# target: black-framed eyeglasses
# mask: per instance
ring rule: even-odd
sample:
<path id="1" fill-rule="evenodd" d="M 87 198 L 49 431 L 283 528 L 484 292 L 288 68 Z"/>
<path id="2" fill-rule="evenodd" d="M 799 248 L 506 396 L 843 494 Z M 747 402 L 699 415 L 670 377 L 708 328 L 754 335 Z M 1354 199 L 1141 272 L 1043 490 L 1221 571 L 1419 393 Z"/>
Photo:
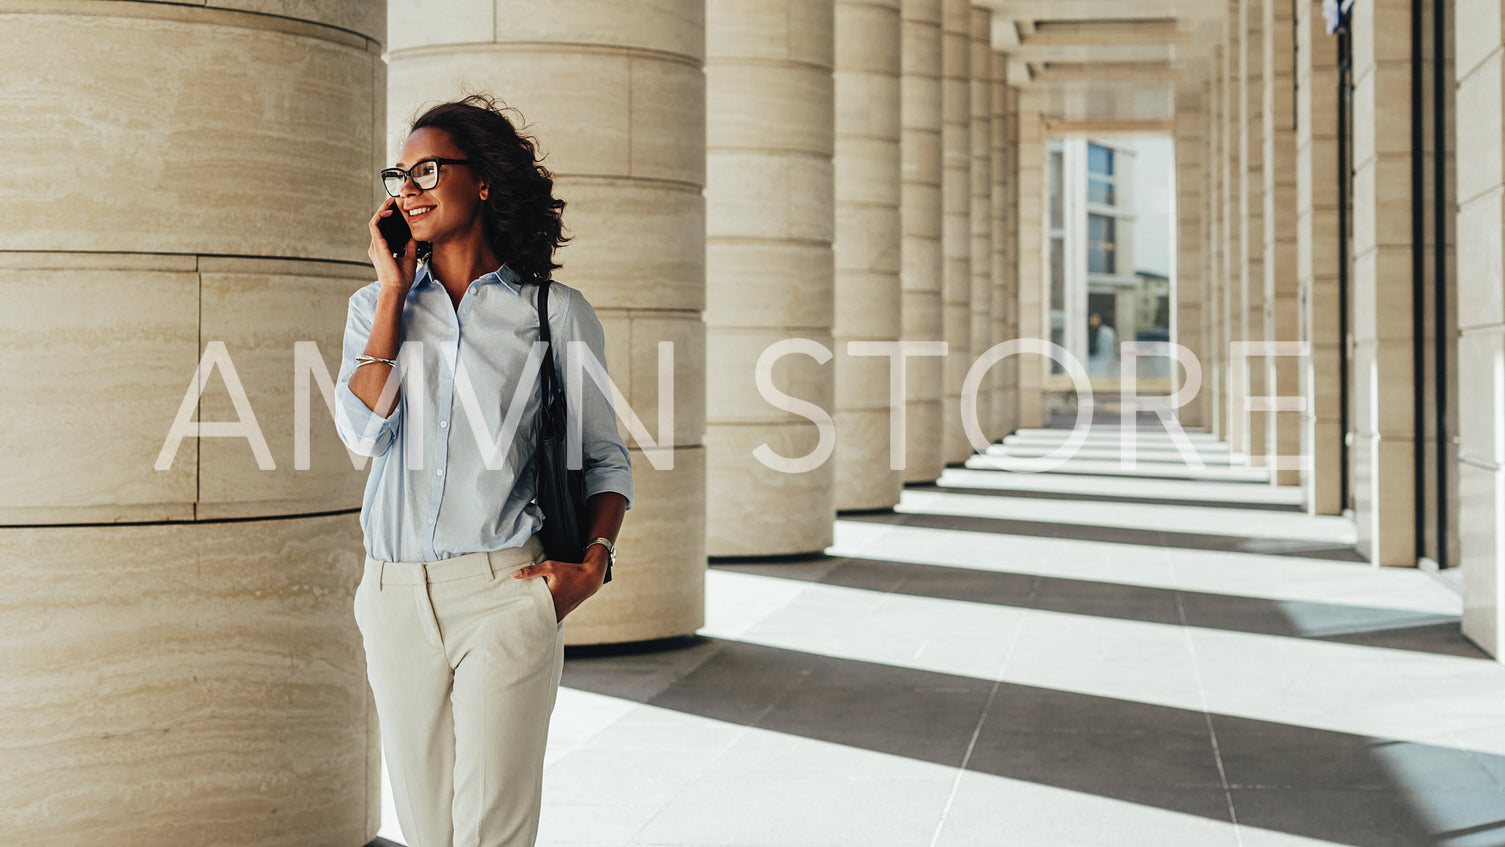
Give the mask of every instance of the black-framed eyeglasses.
<path id="1" fill-rule="evenodd" d="M 406 170 L 395 167 L 382 170 L 380 176 L 388 194 L 393 197 L 399 197 L 406 181 L 411 178 L 417 188 L 422 191 L 433 189 L 437 185 L 441 165 L 469 164 L 469 160 L 442 158 L 429 158 L 416 163 L 412 168 Z"/>

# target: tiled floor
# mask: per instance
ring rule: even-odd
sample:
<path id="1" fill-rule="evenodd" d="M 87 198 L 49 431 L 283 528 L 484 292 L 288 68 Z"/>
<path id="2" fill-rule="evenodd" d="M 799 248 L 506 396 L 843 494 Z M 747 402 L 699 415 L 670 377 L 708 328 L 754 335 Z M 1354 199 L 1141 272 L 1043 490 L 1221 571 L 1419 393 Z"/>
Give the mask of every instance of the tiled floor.
<path id="1" fill-rule="evenodd" d="M 1193 433 L 1190 465 L 1163 433 L 1139 432 L 1136 468 L 1122 467 L 1119 431 L 1097 427 L 1077 457 L 1052 473 L 1027 474 L 998 470 L 999 456 L 1040 456 L 1061 443 L 1060 431 L 1023 432 L 930 486 L 908 489 L 895 513 L 844 516 L 827 556 L 817 560 L 716 565 L 707 576 L 707 627 L 675 649 L 624 655 L 570 656 L 551 734 L 540 845 L 716 847 L 1128 847 L 1505 845 L 1505 670 L 1459 636 L 1459 598 L 1437 577 L 1412 569 L 1373 569 L 1355 557 L 1351 522 L 1301 514 L 1296 490 L 1263 484 L 1259 472 L 1234 467 L 1210 437 Z M 402 840 L 390 812 L 382 835 Z"/>

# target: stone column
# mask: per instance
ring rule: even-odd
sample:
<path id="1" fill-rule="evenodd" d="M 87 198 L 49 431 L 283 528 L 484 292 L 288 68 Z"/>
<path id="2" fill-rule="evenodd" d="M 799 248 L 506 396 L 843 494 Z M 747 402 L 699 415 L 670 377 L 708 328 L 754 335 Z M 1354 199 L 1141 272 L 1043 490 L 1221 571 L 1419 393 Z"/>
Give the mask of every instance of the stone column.
<path id="1" fill-rule="evenodd" d="M 1266 322 L 1264 256 L 1265 233 L 1264 194 L 1265 165 L 1264 152 L 1264 37 L 1262 0 L 1244 0 L 1240 5 L 1241 25 L 1240 54 L 1240 154 L 1239 257 L 1238 292 L 1234 306 L 1236 324 L 1235 341 L 1261 341 L 1265 338 L 1264 327 Z M 1243 426 L 1243 439 L 1232 448 L 1248 456 L 1251 463 L 1260 466 L 1265 465 L 1267 414 L 1244 412 L 1240 420 L 1230 421 L 1231 426 Z M 1262 358 L 1247 359 L 1247 381 L 1244 386 L 1230 385 L 1230 391 L 1245 391 L 1244 398 L 1266 395 L 1265 363 Z"/>
<path id="2" fill-rule="evenodd" d="M 971 169 L 972 165 L 970 80 L 971 76 L 971 8 L 969 0 L 943 0 L 943 183 L 942 187 L 944 272 L 943 277 L 943 329 L 948 351 L 945 362 L 945 386 L 942 407 L 942 458 L 947 464 L 963 462 L 973 451 L 965 436 L 960 419 L 960 389 L 971 360 Z"/>
<path id="3" fill-rule="evenodd" d="M 1205 195 L 1208 169 L 1205 160 L 1206 109 L 1202 99 L 1203 84 L 1194 80 L 1177 88 L 1174 133 L 1175 167 L 1177 194 L 1177 256 L 1173 301 L 1176 307 L 1174 341 L 1190 350 L 1199 363 L 1206 359 L 1206 349 L 1203 340 L 1203 289 L 1205 284 L 1203 254 L 1207 244 Z M 1180 424 L 1185 427 L 1203 426 L 1201 399 L 1195 399 L 1177 410 Z M 1181 373 L 1178 367 L 1172 365 L 1172 374 Z"/>
<path id="4" fill-rule="evenodd" d="M 1226 340 L 1223 316 L 1226 299 L 1228 258 L 1227 177 L 1229 168 L 1226 135 L 1227 49 L 1220 44 L 1212 50 L 1211 77 L 1208 87 L 1208 120 L 1207 157 L 1209 177 L 1208 212 L 1211 221 L 1204 314 L 1206 352 L 1203 361 L 1203 418 L 1208 431 L 1218 438 L 1225 437 L 1226 404 L 1223 398 Z"/>
<path id="5" fill-rule="evenodd" d="M 1263 102 L 1263 158 L 1266 165 L 1263 178 L 1264 340 L 1275 342 L 1295 342 L 1301 338 L 1297 264 L 1296 154 L 1294 96 L 1294 23 L 1292 5 L 1288 0 L 1262 0 L 1264 69 Z M 1303 411 L 1269 413 L 1263 451 L 1272 458 L 1271 482 L 1284 485 L 1301 484 L 1299 465 Z M 1264 371 L 1267 394 L 1293 398 L 1300 398 L 1300 376 L 1306 362 L 1294 356 L 1274 356 L 1257 363 Z"/>
<path id="6" fill-rule="evenodd" d="M 1505 180 L 1501 176 L 1505 158 L 1505 127 L 1501 104 L 1505 97 L 1504 41 L 1499 27 L 1479 26 L 1480 21 L 1501 20 L 1501 0 L 1455 0 L 1456 161 L 1473 165 L 1457 168 L 1457 270 L 1459 455 L 1457 460 L 1459 555 L 1464 581 L 1463 633 L 1497 657 L 1505 656 L 1505 437 L 1505 282 L 1502 278 L 1505 256 Z"/>
<path id="7" fill-rule="evenodd" d="M 990 88 L 991 128 L 991 166 L 990 214 L 992 231 L 993 344 L 1016 338 L 1016 323 L 1012 255 L 1012 246 L 1014 238 L 1012 189 L 1016 183 L 1011 167 L 1011 133 L 1015 123 L 1010 109 L 1011 91 L 1007 84 L 1007 54 L 990 50 L 992 69 Z M 991 372 L 995 393 L 995 418 L 998 427 L 990 436 L 996 441 L 1010 434 L 1017 426 L 1017 357 L 1010 357 L 997 364 Z"/>
<path id="8" fill-rule="evenodd" d="M 358 518 L 364 472 L 352 466 L 315 387 L 302 448 L 295 436 L 299 370 L 331 378 L 338 369 L 348 296 L 372 279 L 365 222 L 376 206 L 385 100 L 384 5 L 349 2 L 310 4 L 272 16 L 243 10 L 266 4 L 209 2 L 192 7 L 138 2 L 23 6 L 0 14 L 4 149 L 12 171 L 11 192 L 32 198 L 0 231 L 0 457 L 0 575 L 0 631 L 4 840 L 20 845 L 146 845 L 225 843 L 362 845 L 376 835 L 380 805 L 376 725 L 351 606 L 363 558 Z M 198 438 L 198 421 L 238 427 L 241 435 Z"/>
<path id="9" fill-rule="evenodd" d="M 1047 264 L 1048 204 L 1046 179 L 1047 147 L 1041 113 L 1040 95 L 1021 88 L 1017 95 L 1017 122 L 1016 161 L 1012 172 L 1017 181 L 1016 228 L 1018 336 L 1049 340 L 1049 276 Z M 1019 426 L 1025 428 L 1041 427 L 1044 421 L 1044 397 L 1050 361 L 1044 357 L 1027 355 L 1019 357 L 1018 374 Z"/>
<path id="10" fill-rule="evenodd" d="M 941 203 L 942 51 L 940 0 L 901 0 L 902 30 L 901 84 L 902 158 L 901 214 L 902 236 L 902 338 L 906 341 L 932 342 L 944 340 L 941 293 L 943 266 L 941 245 L 942 211 Z M 941 406 L 943 399 L 944 358 L 923 356 L 906 361 L 906 457 L 903 478 L 907 483 L 937 480 L 943 468 Z"/>
<path id="11" fill-rule="evenodd" d="M 896 341 L 901 334 L 900 123 L 901 24 L 898 0 L 838 0 L 835 9 L 835 303 L 834 336 L 836 347 L 836 505 L 838 509 L 883 509 L 899 503 L 903 473 L 890 469 L 890 385 L 887 359 L 846 356 L 848 341 Z"/>
<path id="12" fill-rule="evenodd" d="M 1354 166 L 1352 290 L 1354 402 L 1351 460 L 1354 468 L 1354 505 L 1359 552 L 1375 564 L 1415 566 L 1413 391 L 1411 301 L 1412 276 L 1410 3 L 1403 0 L 1376 0 L 1356 7 L 1352 22 L 1354 93 L 1353 159 Z"/>
<path id="13" fill-rule="evenodd" d="M 1303 0 L 1297 4 L 1297 213 L 1297 268 L 1302 339 L 1310 344 L 1310 355 L 1302 370 L 1301 391 L 1306 401 L 1300 450 L 1312 463 L 1302 480 L 1304 505 L 1310 514 L 1337 515 L 1343 511 L 1342 499 L 1341 346 L 1338 260 L 1340 241 L 1347 236 L 1339 228 L 1339 188 L 1337 119 L 1338 101 L 1337 43 L 1327 35 L 1319 0 Z"/>
<path id="14" fill-rule="evenodd" d="M 964 377 L 976 358 L 993 345 L 994 301 L 992 251 L 992 86 L 991 13 L 985 8 L 973 6 L 971 10 L 970 77 L 970 105 L 971 189 L 970 219 L 971 321 L 970 354 L 965 360 Z M 977 396 L 978 420 L 984 434 L 991 440 L 1001 437 L 997 431 L 994 386 L 991 380 L 984 380 Z M 972 446 L 967 443 L 967 454 L 972 453 Z"/>
<path id="15" fill-rule="evenodd" d="M 818 552 L 831 544 L 835 509 L 835 462 L 827 460 L 816 469 L 790 472 L 770 468 L 754 454 L 761 443 L 788 460 L 822 450 L 819 429 L 807 418 L 775 408 L 759 392 L 755 378 L 763 351 L 784 339 L 810 339 L 829 349 L 832 342 L 834 260 L 831 245 L 834 233 L 833 8 L 832 0 L 711 0 L 706 4 L 707 154 L 707 366 L 716 377 L 707 386 L 707 552 L 713 556 L 761 556 Z M 834 364 L 793 353 L 773 364 L 773 383 L 779 390 L 828 410 L 834 407 Z"/>
<path id="16" fill-rule="evenodd" d="M 1243 36 L 1239 13 L 1240 0 L 1230 0 L 1225 45 L 1222 108 L 1223 213 L 1224 271 L 1218 317 L 1221 326 L 1217 359 L 1220 388 L 1217 398 L 1221 425 L 1217 433 L 1235 452 L 1243 450 L 1242 443 L 1232 444 L 1231 410 L 1228 360 L 1231 343 L 1244 338 L 1239 329 L 1240 313 L 1235 305 L 1242 302 L 1239 280 L 1242 274 L 1241 243 L 1240 233 L 1243 227 L 1242 197 L 1243 171 L 1241 104 L 1243 100 L 1240 53 Z"/>
<path id="17" fill-rule="evenodd" d="M 671 0 L 648 7 L 593 0 L 564 4 L 538 4 L 514 0 L 474 3 L 439 14 L 419 0 L 392 0 L 389 99 L 390 141 L 400 145 L 407 123 L 425 103 L 456 98 L 470 88 L 485 88 L 519 109 L 536 135 L 556 180 L 556 194 L 568 203 L 563 220 L 575 238 L 559 255 L 558 279 L 585 292 L 605 327 L 608 364 L 613 380 L 659 449 L 649 452 L 624 428 L 633 464 L 636 498 L 618 543 L 621 556 L 610 587 L 570 615 L 569 644 L 633 641 L 691 633 L 703 623 L 705 460 L 702 438 L 705 427 L 705 213 L 704 6 L 695 0 Z M 658 416 L 660 342 L 672 342 L 673 435 Z"/>

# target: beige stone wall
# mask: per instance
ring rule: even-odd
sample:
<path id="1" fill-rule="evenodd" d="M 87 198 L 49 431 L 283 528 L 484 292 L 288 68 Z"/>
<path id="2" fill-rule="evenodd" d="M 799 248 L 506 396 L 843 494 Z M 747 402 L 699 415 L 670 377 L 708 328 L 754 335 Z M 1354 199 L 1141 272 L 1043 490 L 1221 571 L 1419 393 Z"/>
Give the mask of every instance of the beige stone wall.
<path id="1" fill-rule="evenodd" d="M 942 49 L 940 0 L 901 0 L 902 32 L 901 80 L 902 170 L 901 200 L 902 252 L 902 338 L 906 341 L 933 342 L 945 339 L 941 296 L 944 263 L 941 243 L 942 221 Z M 945 359 L 925 356 L 907 361 L 905 482 L 926 482 L 938 478 L 942 469 L 942 411 Z"/>
<path id="2" fill-rule="evenodd" d="M 1399 0 L 1378 0 L 1365 4 L 1354 17 L 1352 27 L 1354 81 L 1352 310 L 1354 316 L 1352 449 L 1354 507 L 1360 553 L 1376 564 L 1412 566 L 1416 564 L 1411 303 L 1412 232 L 1411 225 L 1410 3 Z"/>
<path id="3" fill-rule="evenodd" d="M 876 357 L 849 357 L 846 352 L 848 341 L 895 342 L 901 333 L 900 110 L 901 23 L 898 0 L 842 0 L 835 5 L 835 304 L 833 334 L 836 347 L 836 508 L 841 509 L 881 509 L 898 503 L 902 487 L 902 472 L 890 468 L 890 388 L 888 360 Z"/>
<path id="4" fill-rule="evenodd" d="M 0 556 L 8 588 L 0 602 L 6 684 L 0 691 L 0 753 L 6 764 L 0 781 L 7 840 L 20 845 L 134 845 L 237 843 L 272 845 L 362 845 L 374 837 L 380 824 L 380 782 L 376 712 L 369 702 L 361 640 L 350 611 L 360 574 L 362 539 L 354 513 L 340 515 L 251 521 L 63 526 L 0 530 Z"/>
<path id="5" fill-rule="evenodd" d="M 1241 164 L 1238 214 L 1240 218 L 1238 224 L 1240 269 L 1234 305 L 1235 341 L 1259 341 L 1264 339 L 1267 320 L 1265 293 L 1265 202 L 1264 114 L 1263 103 L 1265 90 L 1263 0 L 1243 0 L 1240 6 L 1242 36 L 1240 40 L 1240 129 L 1239 140 Z M 1232 448 L 1249 456 L 1251 464 L 1264 465 L 1268 417 L 1262 413 L 1246 413 L 1241 416 L 1244 438 Z M 1245 392 L 1245 398 L 1267 395 L 1265 363 L 1261 358 L 1248 361 L 1247 381 L 1243 386 L 1231 385 L 1231 390 Z"/>
<path id="6" fill-rule="evenodd" d="M 971 162 L 970 234 L 971 308 L 970 354 L 965 361 L 968 370 L 976 359 L 994 343 L 992 240 L 993 230 L 991 194 L 992 186 L 992 90 L 993 66 L 991 46 L 991 13 L 983 7 L 972 6 L 970 22 L 970 140 Z M 976 397 L 978 422 L 984 434 L 991 439 L 997 437 L 994 382 L 985 379 Z M 968 456 L 974 449 L 968 442 L 966 449 Z"/>
<path id="7" fill-rule="evenodd" d="M 1207 353 L 1203 339 L 1203 307 L 1205 276 L 1203 254 L 1208 242 L 1205 195 L 1208 169 L 1206 161 L 1206 107 L 1202 99 L 1203 87 L 1199 82 L 1190 82 L 1178 87 L 1174 136 L 1177 224 L 1177 258 L 1173 292 L 1175 306 L 1173 341 L 1189 349 L 1200 365 Z M 1182 427 L 1201 427 L 1203 423 L 1203 406 L 1199 398 L 1177 410 Z"/>
<path id="8" fill-rule="evenodd" d="M 1263 339 L 1272 342 L 1294 342 L 1300 339 L 1296 230 L 1296 152 L 1294 94 L 1294 20 L 1289 0 L 1262 0 L 1264 70 L 1262 110 L 1263 150 L 1263 232 L 1264 278 L 1262 282 L 1265 321 Z M 1271 481 L 1283 485 L 1298 485 L 1301 480 L 1299 465 L 1303 413 L 1299 411 L 1269 412 L 1265 417 L 1267 428 L 1262 451 L 1271 458 Z M 1279 355 L 1261 360 L 1268 395 L 1299 399 L 1303 359 Z"/>
<path id="9" fill-rule="evenodd" d="M 971 360 L 971 313 L 972 305 L 971 230 L 972 158 L 971 135 L 971 8 L 969 0 L 941 0 L 943 17 L 942 37 L 943 163 L 942 192 L 943 222 L 943 337 L 949 347 L 945 362 L 942 410 L 942 454 L 944 463 L 961 463 L 972 451 L 963 431 L 960 418 L 961 387 Z"/>
<path id="10" fill-rule="evenodd" d="M 293 9 L 270 2 L 34 4 L 1 14 L 4 123 L 0 134 L 20 185 L 48 196 L 0 230 L 0 392 L 0 453 L 7 484 L 0 496 L 0 624 L 6 683 L 0 697 L 0 799 L 8 841 L 20 844 L 363 844 L 375 835 L 379 808 L 375 726 L 351 604 L 363 557 L 357 516 L 364 474 L 354 468 L 315 394 L 307 470 L 294 467 L 294 343 L 313 342 L 330 375 L 338 368 L 347 297 L 371 278 L 364 223 L 376 203 L 385 89 L 383 6 L 330 0 Z M 222 342 L 266 445 L 267 470 L 257 465 L 249 438 L 185 438 L 165 470 L 154 468 L 204 351 Z M 203 422 L 237 420 L 224 370 L 215 370 L 192 412 Z"/>
<path id="11" fill-rule="evenodd" d="M 1245 224 L 1242 206 L 1242 187 L 1245 182 L 1241 115 L 1243 98 L 1240 54 L 1243 35 L 1238 0 L 1230 0 L 1225 39 L 1223 84 L 1221 157 L 1223 164 L 1223 275 L 1218 315 L 1219 326 L 1217 372 L 1220 383 L 1217 399 L 1221 425 L 1216 431 L 1220 438 L 1230 442 L 1230 450 L 1240 450 L 1241 444 L 1232 444 L 1231 408 L 1228 359 L 1231 343 L 1244 338 L 1239 328 L 1242 319 L 1240 285 L 1243 261 L 1241 233 Z"/>
<path id="12" fill-rule="evenodd" d="M 1224 312 L 1227 295 L 1228 261 L 1228 173 L 1226 103 L 1228 76 L 1227 59 L 1228 51 L 1221 45 L 1214 49 L 1210 67 L 1211 79 L 1208 86 L 1208 125 L 1207 152 L 1209 183 L 1207 203 L 1210 226 L 1204 309 L 1205 351 L 1203 359 L 1203 417 L 1208 431 L 1220 438 L 1226 437 L 1226 405 L 1223 398 L 1225 375 L 1226 326 Z"/>
<path id="13" fill-rule="evenodd" d="M 1502 386 L 1502 364 L 1505 360 L 1505 246 L 1505 145 L 1505 117 L 1500 106 L 1505 99 L 1505 44 L 1500 27 L 1479 25 L 1484 21 L 1500 21 L 1504 11 L 1499 0 L 1457 0 L 1455 7 L 1456 139 L 1456 161 L 1470 165 L 1457 168 L 1457 242 L 1465 247 L 1457 251 L 1458 383 L 1459 454 L 1457 459 L 1459 555 L 1465 585 L 1463 633 L 1494 655 L 1505 656 L 1505 507 L 1505 392 Z"/>
<path id="14" fill-rule="evenodd" d="M 831 543 L 835 508 L 835 462 L 827 461 L 815 469 L 791 474 L 768 467 L 753 454 L 761 443 L 787 459 L 805 456 L 818 448 L 818 427 L 804 417 L 774 408 L 758 391 L 754 378 L 762 351 L 784 338 L 810 339 L 830 350 L 832 342 L 834 259 L 831 246 L 835 221 L 833 175 L 833 3 L 829 0 L 711 0 L 706 5 L 707 61 L 707 365 L 716 376 L 707 389 L 707 554 L 714 556 L 752 556 L 819 552 Z M 773 368 L 778 389 L 827 410 L 835 407 L 835 365 L 797 354 L 781 358 Z"/>
<path id="15" fill-rule="evenodd" d="M 1310 345 L 1310 357 L 1301 372 L 1301 392 L 1306 401 L 1300 450 L 1311 461 L 1311 469 L 1302 475 L 1303 495 L 1308 513 L 1334 515 L 1342 512 L 1341 345 L 1339 291 L 1339 246 L 1344 235 L 1339 226 L 1338 137 L 1337 133 L 1338 87 L 1336 39 L 1327 36 L 1319 0 L 1306 0 L 1297 4 L 1296 132 L 1297 222 L 1297 271 L 1299 290 L 1301 339 Z"/>
<path id="16" fill-rule="evenodd" d="M 556 179 L 556 194 L 566 200 L 565 222 L 575 238 L 561 253 L 559 279 L 584 291 L 605 326 L 610 375 L 654 439 L 662 436 L 657 414 L 659 342 L 673 342 L 674 420 L 672 442 L 673 469 L 656 470 L 631 433 L 624 432 L 633 463 L 636 498 L 619 539 L 619 566 L 609 587 L 571 615 L 569 644 L 640 640 L 692 632 L 703 623 L 706 368 L 705 327 L 706 205 L 704 3 L 678 0 L 645 6 L 592 0 L 543 4 L 504 0 L 465 3 L 440 16 L 419 0 L 392 0 L 388 91 L 389 143 L 399 144 L 408 122 L 423 104 L 456 98 L 469 89 L 487 89 L 519 109 L 535 131 Z"/>

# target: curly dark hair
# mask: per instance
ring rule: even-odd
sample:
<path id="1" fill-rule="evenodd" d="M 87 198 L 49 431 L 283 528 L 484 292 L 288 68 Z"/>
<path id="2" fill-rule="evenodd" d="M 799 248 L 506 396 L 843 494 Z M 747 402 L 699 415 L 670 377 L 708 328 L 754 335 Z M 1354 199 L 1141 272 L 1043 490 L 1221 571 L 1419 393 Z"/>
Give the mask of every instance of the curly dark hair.
<path id="1" fill-rule="evenodd" d="M 553 177 L 537 155 L 537 141 L 517 128 L 528 128 L 516 109 L 500 104 L 489 94 L 478 93 L 428 108 L 413 121 L 409 132 L 431 127 L 445 130 L 470 162 L 471 171 L 491 188 L 482 206 L 484 232 L 496 255 L 527 281 L 546 281 L 561 265 L 552 261 L 555 250 L 570 240 L 563 232 L 561 217 L 565 202 L 552 196 Z M 519 117 L 516 126 L 507 116 L 508 111 Z"/>

